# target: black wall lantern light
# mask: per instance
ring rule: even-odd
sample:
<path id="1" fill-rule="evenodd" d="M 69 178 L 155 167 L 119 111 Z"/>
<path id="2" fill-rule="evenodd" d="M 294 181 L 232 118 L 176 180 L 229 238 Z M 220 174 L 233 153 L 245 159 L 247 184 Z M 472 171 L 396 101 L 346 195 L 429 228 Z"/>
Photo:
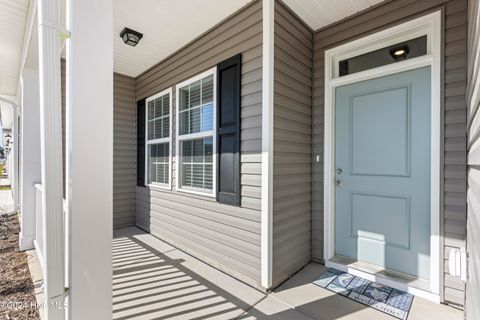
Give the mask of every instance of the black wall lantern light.
<path id="1" fill-rule="evenodd" d="M 403 46 L 396 47 L 390 50 L 390 54 L 395 61 L 395 62 L 400 61 L 406 59 L 409 53 L 409 48 L 407 45 L 403 45 Z"/>
<path id="2" fill-rule="evenodd" d="M 128 28 L 126 27 L 121 31 L 120 36 L 123 40 L 124 43 L 132 46 L 136 46 L 139 42 L 140 40 L 143 36 L 143 34 Z"/>

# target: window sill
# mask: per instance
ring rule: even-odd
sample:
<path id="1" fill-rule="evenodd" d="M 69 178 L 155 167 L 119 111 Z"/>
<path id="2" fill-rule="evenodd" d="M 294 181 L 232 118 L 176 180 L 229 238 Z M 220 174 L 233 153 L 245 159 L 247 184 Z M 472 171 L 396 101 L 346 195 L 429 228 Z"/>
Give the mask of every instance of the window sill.
<path id="1" fill-rule="evenodd" d="M 169 185 L 152 184 L 148 184 L 147 187 L 148 187 L 151 189 L 170 190 L 171 192 L 171 186 Z"/>
<path id="2" fill-rule="evenodd" d="M 212 193 L 208 193 L 199 191 L 191 190 L 187 189 L 177 188 L 176 191 L 183 193 L 198 195 L 210 198 L 216 198 L 216 196 L 214 192 L 212 190 Z"/>

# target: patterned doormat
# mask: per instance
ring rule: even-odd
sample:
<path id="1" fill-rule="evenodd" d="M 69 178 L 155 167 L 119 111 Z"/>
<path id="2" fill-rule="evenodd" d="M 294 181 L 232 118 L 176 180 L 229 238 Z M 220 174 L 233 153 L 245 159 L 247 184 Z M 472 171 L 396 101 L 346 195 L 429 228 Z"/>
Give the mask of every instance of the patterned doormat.
<path id="1" fill-rule="evenodd" d="M 350 299 L 368 306 L 402 320 L 407 319 L 413 300 L 413 295 L 403 291 L 399 290 L 374 282 L 331 268 L 329 268 L 313 282 L 314 284 L 331 291 L 342 295 Z"/>

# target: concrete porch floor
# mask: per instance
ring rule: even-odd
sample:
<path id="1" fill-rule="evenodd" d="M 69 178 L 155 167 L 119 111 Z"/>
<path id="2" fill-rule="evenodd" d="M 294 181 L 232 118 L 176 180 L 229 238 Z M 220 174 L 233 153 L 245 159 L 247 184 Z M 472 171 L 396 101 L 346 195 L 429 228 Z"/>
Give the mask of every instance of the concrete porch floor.
<path id="1" fill-rule="evenodd" d="M 312 281 L 323 272 L 324 266 L 312 262 L 273 292 L 267 295 L 202 262 L 178 249 L 134 227 L 116 230 L 113 245 L 113 319 L 119 320 L 134 319 L 246 319 L 302 320 L 323 319 L 327 320 L 338 319 L 361 320 L 396 319 L 385 314 L 313 285 Z M 463 320 L 463 312 L 444 305 L 440 305 L 415 297 L 408 319 Z"/>

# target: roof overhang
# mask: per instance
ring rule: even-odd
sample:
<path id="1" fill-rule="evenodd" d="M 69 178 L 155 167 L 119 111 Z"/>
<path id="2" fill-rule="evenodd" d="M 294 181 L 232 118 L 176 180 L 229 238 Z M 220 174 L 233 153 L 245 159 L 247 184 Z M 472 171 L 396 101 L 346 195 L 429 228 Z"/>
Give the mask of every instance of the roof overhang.
<path id="1" fill-rule="evenodd" d="M 114 71 L 128 76 L 135 77 L 144 72 L 159 62 L 163 60 L 237 11 L 253 0 L 204 0 L 200 1 L 186 0 L 167 1 L 149 0 L 134 1 L 130 0 L 114 0 Z M 119 33 L 126 27 L 135 30 L 143 34 L 143 37 L 137 46 L 133 47 L 123 43 Z"/>
<path id="2" fill-rule="evenodd" d="M 318 30 L 336 22 L 340 21 L 362 11 L 387 0 L 282 0 L 288 6 L 307 24 L 314 30 Z"/>
<path id="3" fill-rule="evenodd" d="M 114 71 L 128 76 L 135 77 L 149 69 L 233 14 L 255 0 L 204 0 L 200 1 L 186 0 L 169 1 L 147 0 L 134 1 L 130 0 L 115 0 L 114 5 Z M 378 4 L 386 0 L 282 0 L 286 5 L 313 30 L 317 30 L 353 15 Z M 143 37 L 137 46 L 133 47 L 125 44 L 120 37 L 120 32 L 127 27 L 142 33 Z"/>
<path id="4" fill-rule="evenodd" d="M 256 0 L 178 0 L 174 1 L 142 0 L 114 0 L 114 71 L 128 76 L 135 77 L 149 69 L 250 3 Z M 35 20 L 36 0 L 0 0 L 0 9 L 4 18 L 0 20 L 0 94 L 16 96 L 22 67 L 29 67 L 29 53 L 37 51 Z M 378 4 L 386 0 L 282 0 L 285 4 L 305 22 L 313 30 L 317 30 Z M 143 33 L 143 37 L 138 45 L 134 47 L 124 44 L 119 35 L 125 26 Z M 61 22 L 65 22 L 66 0 L 61 0 Z"/>

